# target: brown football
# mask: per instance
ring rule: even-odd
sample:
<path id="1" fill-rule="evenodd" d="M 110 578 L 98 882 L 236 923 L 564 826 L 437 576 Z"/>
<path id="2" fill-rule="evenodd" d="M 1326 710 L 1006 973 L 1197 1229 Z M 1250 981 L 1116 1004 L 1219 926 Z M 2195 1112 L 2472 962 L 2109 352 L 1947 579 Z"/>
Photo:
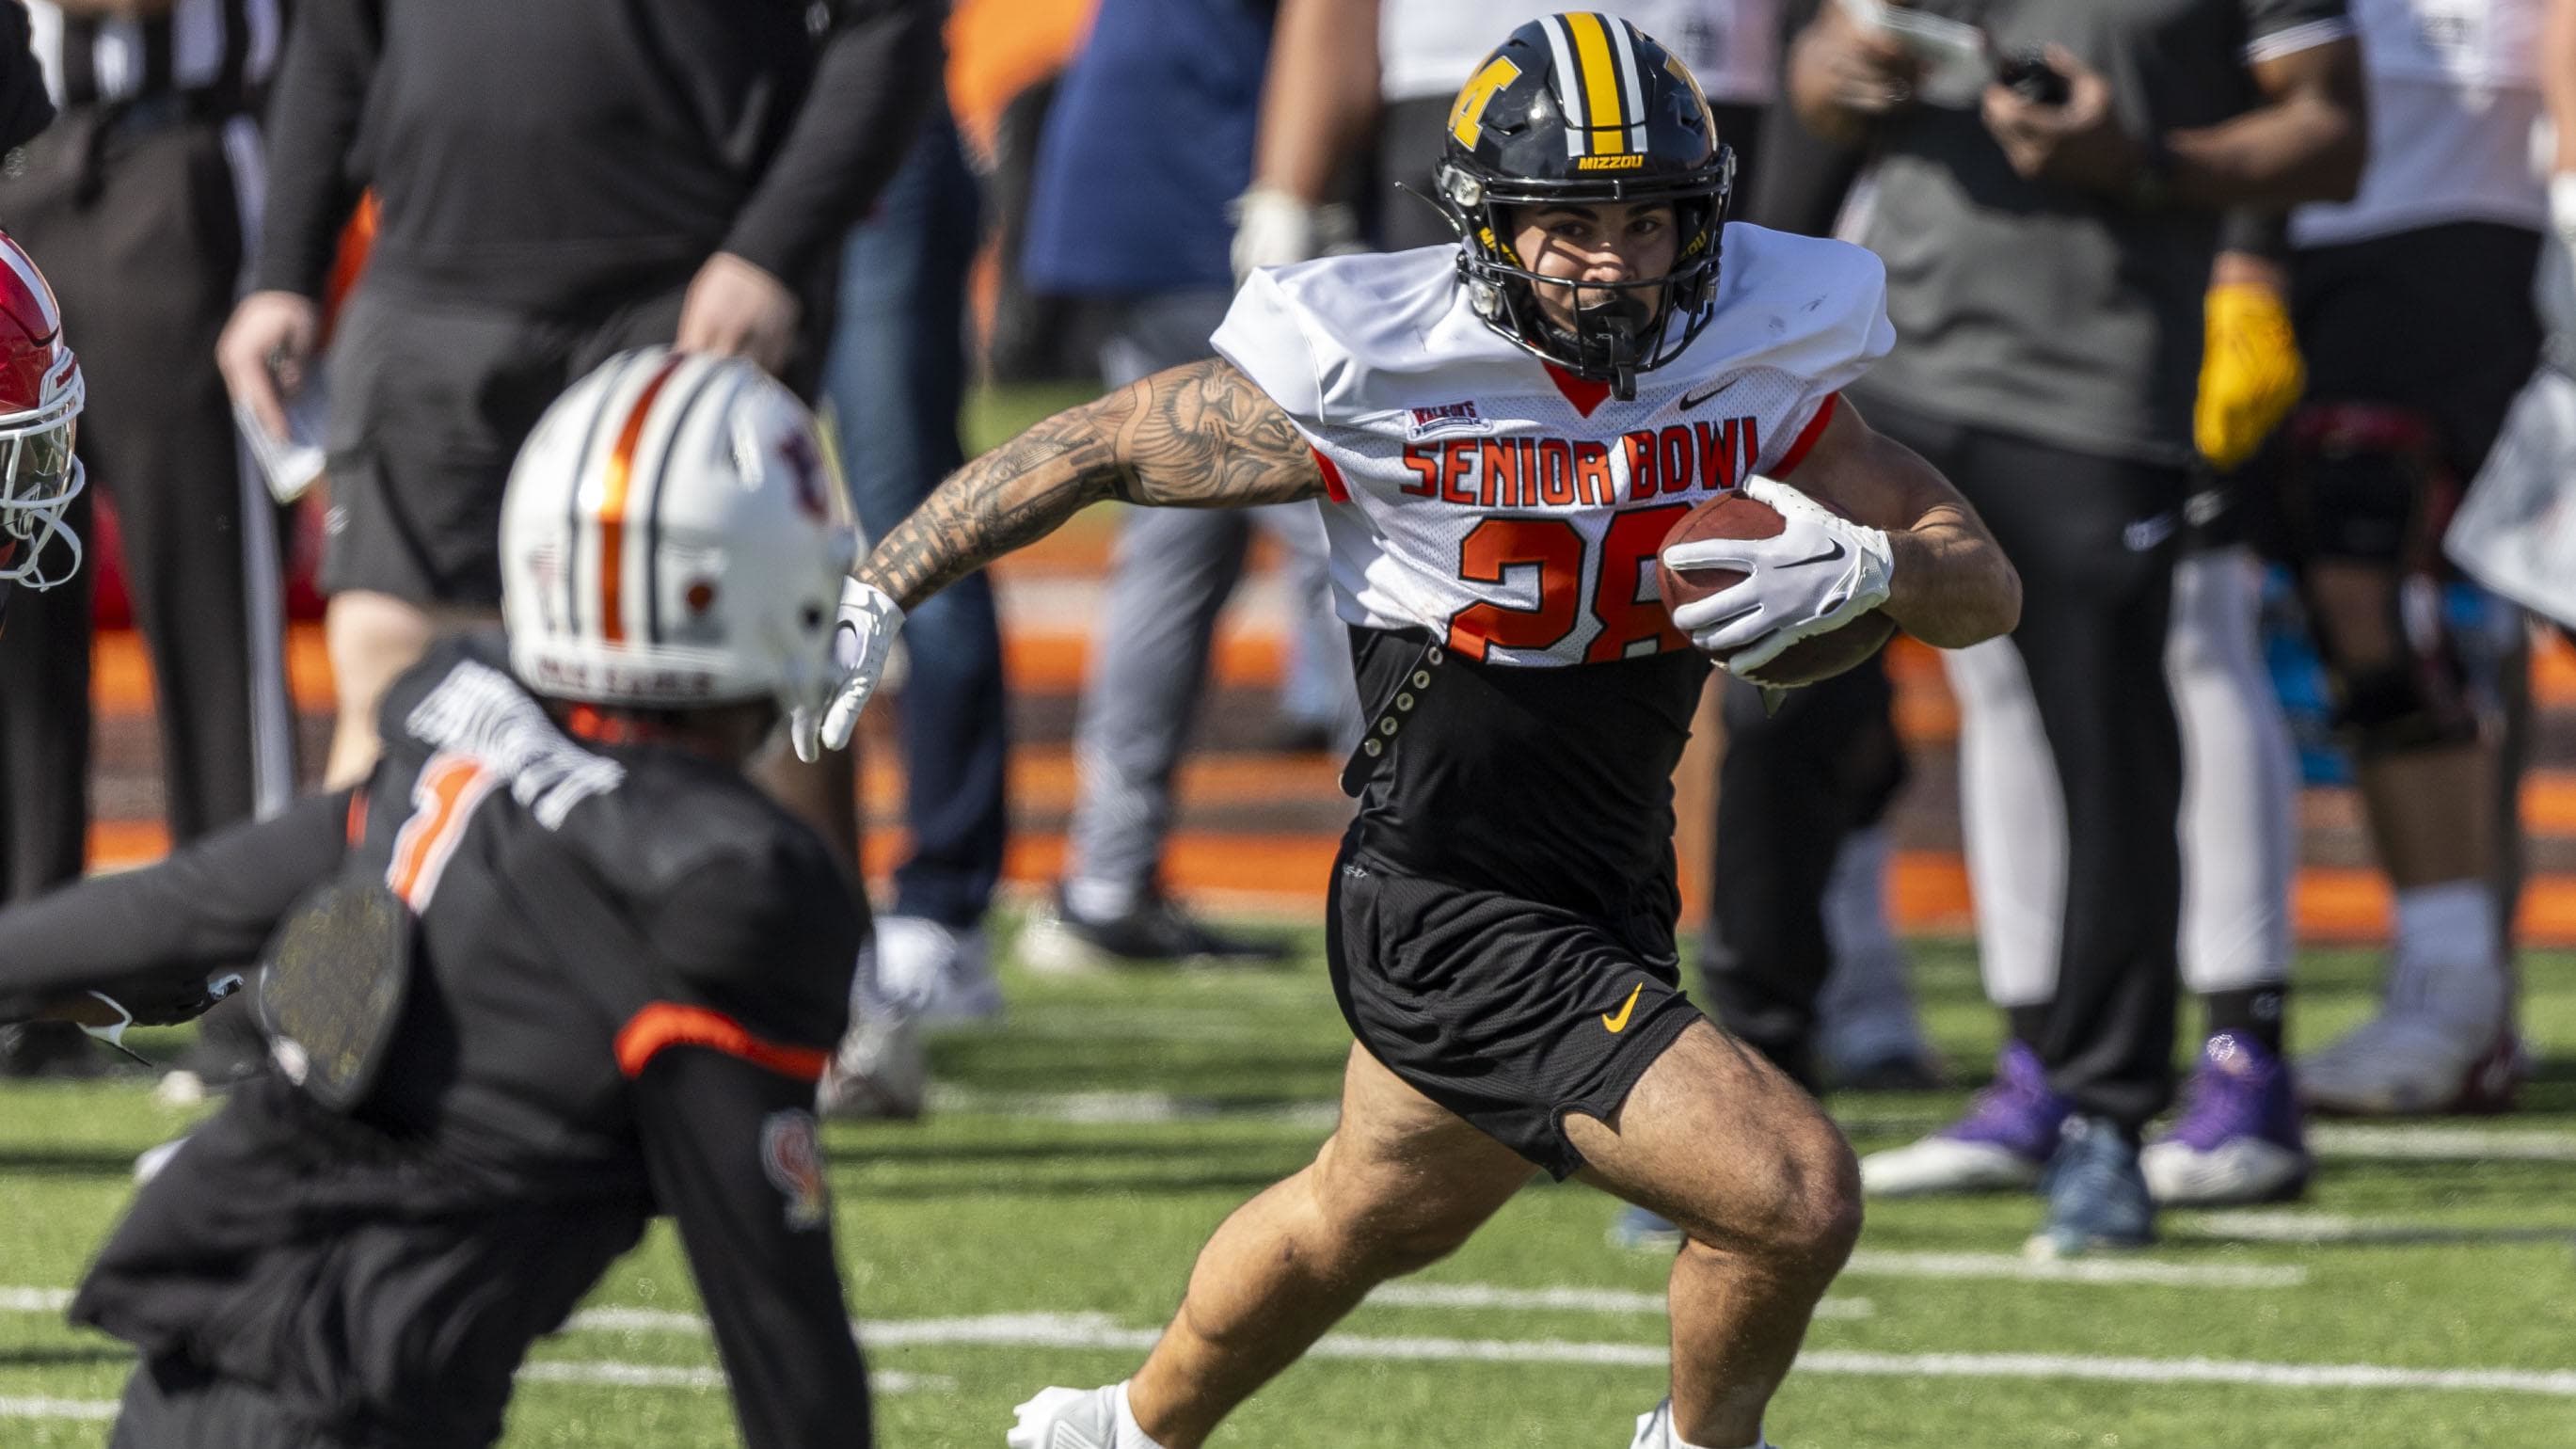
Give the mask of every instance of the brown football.
<path id="1" fill-rule="evenodd" d="M 1845 672 L 1877 654 L 1895 633 L 1895 624 L 1883 613 L 1873 609 L 1833 631 L 1798 641 L 1760 670 L 1760 683 L 1778 686 L 1805 685 Z M 1753 539 L 1777 536 L 1786 522 L 1771 506 L 1742 493 L 1729 491 L 1690 510 L 1667 534 L 1663 546 L 1705 539 Z M 1659 554 L 1657 567 L 1658 587 L 1668 611 L 1736 584 L 1746 576 L 1738 570 L 1696 570 L 1683 574 L 1663 565 Z"/>

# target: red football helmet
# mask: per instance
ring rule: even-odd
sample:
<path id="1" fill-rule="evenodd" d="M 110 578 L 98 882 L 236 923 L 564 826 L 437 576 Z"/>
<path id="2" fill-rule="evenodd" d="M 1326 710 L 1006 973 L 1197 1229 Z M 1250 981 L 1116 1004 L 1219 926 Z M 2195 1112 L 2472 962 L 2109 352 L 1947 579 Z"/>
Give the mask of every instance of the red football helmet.
<path id="1" fill-rule="evenodd" d="M 62 519 L 70 502 L 84 486 L 85 475 L 74 449 L 77 418 L 86 395 L 77 360 L 63 338 L 58 304 L 40 271 L 18 243 L 0 232 L 0 582 L 20 582 L 39 589 L 62 583 L 77 570 L 82 556 L 81 541 Z M 47 568 L 48 558 L 60 557 L 59 568 Z M 58 539 L 68 555 L 48 547 Z"/>

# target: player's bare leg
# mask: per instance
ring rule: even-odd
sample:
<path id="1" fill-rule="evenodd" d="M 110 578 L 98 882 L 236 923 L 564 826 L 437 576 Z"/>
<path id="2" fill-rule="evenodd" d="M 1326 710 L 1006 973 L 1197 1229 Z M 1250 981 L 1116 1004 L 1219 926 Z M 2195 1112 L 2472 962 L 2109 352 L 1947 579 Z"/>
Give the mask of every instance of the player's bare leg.
<path id="1" fill-rule="evenodd" d="M 1534 1175 L 1531 1164 L 1408 1086 L 1361 1048 L 1353 1047 L 1346 1072 L 1340 1126 L 1308 1168 L 1267 1190 L 1231 1215 L 1201 1251 L 1182 1306 L 1127 1390 L 1136 1421 L 1163 1449 L 1196 1449 L 1226 1414 L 1289 1364 L 1382 1281 L 1428 1266 L 1458 1247 Z"/>
<path id="2" fill-rule="evenodd" d="M 1847 1143 L 1812 1098 L 1758 1055 L 1700 1021 L 1689 1027 L 1641 1078 L 1611 1122 L 1569 1115 L 1565 1132 L 1587 1161 L 1583 1179 L 1679 1224 L 1686 1234 L 1669 1279 L 1674 1430 L 1691 1444 L 1727 1449 L 1759 1443 L 1763 1411 L 1798 1351 L 1812 1311 L 1852 1250 L 1862 1221 L 1858 1168 Z"/>
<path id="3" fill-rule="evenodd" d="M 421 657 L 440 630 L 441 619 L 417 605 L 394 596 L 365 590 L 349 590 L 330 596 L 325 617 L 326 649 L 333 673 L 337 712 L 323 783 L 326 789 L 342 788 L 364 779 L 378 754 L 375 711 L 386 687 Z"/>

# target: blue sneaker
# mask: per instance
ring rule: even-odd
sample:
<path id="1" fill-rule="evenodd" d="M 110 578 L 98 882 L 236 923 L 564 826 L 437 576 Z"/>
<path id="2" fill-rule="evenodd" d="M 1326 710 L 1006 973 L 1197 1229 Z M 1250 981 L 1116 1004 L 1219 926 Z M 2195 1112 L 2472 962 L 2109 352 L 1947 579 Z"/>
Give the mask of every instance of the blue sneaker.
<path id="1" fill-rule="evenodd" d="M 1976 1095 L 1965 1118 L 1936 1134 L 1900 1148 L 1872 1154 L 1861 1161 L 1863 1188 L 1869 1195 L 1888 1197 L 1999 1190 L 2026 1190 L 2039 1182 L 2071 1107 L 2048 1088 L 2045 1071 L 2035 1053 L 2020 1041 L 2011 1041 L 2000 1052 L 1994 1083 Z"/>
<path id="2" fill-rule="evenodd" d="M 2073 1258 L 2096 1250 L 2145 1247 L 2154 1241 L 2155 1207 L 2139 1165 L 2139 1152 L 2111 1119 L 2078 1114 L 2066 1118 L 2057 1150 L 2049 1161 L 2041 1187 L 2049 1205 L 2041 1231 L 2027 1243 L 2026 1253 L 2033 1258 Z"/>
<path id="3" fill-rule="evenodd" d="M 2185 1109 L 2171 1132 L 2143 1150 L 2139 1166 L 2157 1204 L 2202 1206 L 2275 1202 L 2298 1198 L 2309 1176 L 2312 1162 L 2304 1145 L 2301 1114 L 2287 1064 L 2251 1037 L 2225 1032 L 2210 1037 L 2185 1091 Z"/>
<path id="4" fill-rule="evenodd" d="M 1669 1254 L 1678 1252 L 1684 1236 L 1677 1225 L 1642 1207 L 1631 1205 L 1623 1207 L 1608 1233 L 1608 1240 L 1613 1247 L 1631 1251 Z"/>

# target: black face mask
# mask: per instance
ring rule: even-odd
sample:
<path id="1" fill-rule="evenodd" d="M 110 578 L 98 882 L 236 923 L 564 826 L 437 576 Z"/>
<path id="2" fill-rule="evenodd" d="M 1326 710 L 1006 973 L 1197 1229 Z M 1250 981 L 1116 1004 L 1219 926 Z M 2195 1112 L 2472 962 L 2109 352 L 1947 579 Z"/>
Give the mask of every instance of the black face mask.
<path id="1" fill-rule="evenodd" d="M 1523 318 L 1542 351 L 1570 365 L 1577 373 L 1610 381 L 1621 398 L 1633 396 L 1635 375 L 1660 359 L 1662 330 L 1673 320 L 1669 279 L 1660 277 L 1622 283 L 1571 283 L 1527 275 L 1511 287 L 1513 310 Z M 1559 325 L 1540 304 L 1540 288 L 1555 288 L 1573 294 L 1572 328 Z M 1608 297 L 1589 301 L 1582 294 L 1608 292 Z"/>

